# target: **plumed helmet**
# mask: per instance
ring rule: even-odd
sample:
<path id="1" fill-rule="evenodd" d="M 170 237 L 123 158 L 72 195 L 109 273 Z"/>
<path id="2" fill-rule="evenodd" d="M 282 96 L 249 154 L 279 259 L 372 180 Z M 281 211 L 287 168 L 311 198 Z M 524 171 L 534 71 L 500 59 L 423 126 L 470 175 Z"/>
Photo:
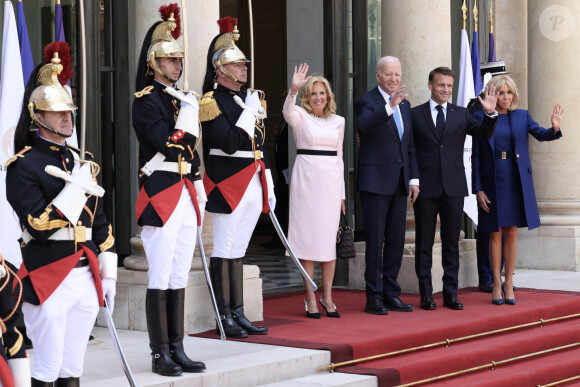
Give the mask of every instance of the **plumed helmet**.
<path id="1" fill-rule="evenodd" d="M 220 71 L 224 65 L 232 63 L 250 62 L 239 48 L 234 44 L 240 37 L 239 31 L 237 29 L 237 18 L 225 17 L 218 20 L 218 24 L 220 27 L 220 32 L 221 34 L 214 44 L 213 48 L 214 52 L 212 60 L 215 69 L 220 68 Z"/>
<path id="2" fill-rule="evenodd" d="M 146 58 L 147 62 L 152 64 L 154 70 L 169 79 L 159 67 L 155 59 L 168 57 L 173 58 L 184 58 L 184 50 L 176 40 L 181 34 L 180 10 L 178 4 L 175 3 L 162 6 L 158 9 L 161 17 L 164 21 L 156 25 L 152 33 Z"/>
<path id="3" fill-rule="evenodd" d="M 68 91 L 62 86 L 68 82 L 72 72 L 70 62 L 70 46 L 65 42 L 55 42 L 48 45 L 44 48 L 44 59 L 49 62 L 41 67 L 36 78 L 36 87 L 32 92 L 29 98 L 28 105 L 28 109 L 32 119 L 36 121 L 34 110 L 49 111 L 73 111 L 77 109 Z"/>

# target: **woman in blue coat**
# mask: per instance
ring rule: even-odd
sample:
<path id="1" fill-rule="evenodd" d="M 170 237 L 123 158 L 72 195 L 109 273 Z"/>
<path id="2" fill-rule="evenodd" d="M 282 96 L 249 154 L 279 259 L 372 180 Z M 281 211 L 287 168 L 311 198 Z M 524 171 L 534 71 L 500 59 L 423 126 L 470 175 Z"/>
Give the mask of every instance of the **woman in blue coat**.
<path id="1" fill-rule="evenodd" d="M 533 182 L 531 162 L 529 157 L 528 140 L 530 134 L 539 141 L 553 141 L 563 136 L 560 130 L 563 110 L 559 104 L 555 105 L 551 118 L 552 127 L 548 129 L 540 127 L 532 118 L 527 110 L 517 109 L 518 93 L 516 83 L 507 75 L 493 77 L 490 82 L 499 93 L 496 106 L 499 116 L 494 134 L 489 140 L 473 139 L 472 169 L 473 175 L 473 190 L 477 197 L 478 205 L 484 210 L 479 212 L 478 231 L 490 233 L 490 253 L 493 277 L 492 303 L 499 305 L 506 303 L 514 306 L 516 302 L 513 292 L 513 277 L 517 247 L 517 228 L 527 226 L 530 230 L 540 226 L 540 222 Z M 502 251 L 502 232 L 505 238 L 503 250 L 505 262 L 505 294 L 503 294 L 500 275 Z M 476 112 L 476 119 L 483 120 L 483 112 Z"/>

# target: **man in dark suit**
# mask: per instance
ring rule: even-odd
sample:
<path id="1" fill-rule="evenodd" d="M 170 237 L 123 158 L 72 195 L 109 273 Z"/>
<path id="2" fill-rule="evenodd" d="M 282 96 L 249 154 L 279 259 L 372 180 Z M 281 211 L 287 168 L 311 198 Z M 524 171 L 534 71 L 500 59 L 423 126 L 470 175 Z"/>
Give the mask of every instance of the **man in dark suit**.
<path id="1" fill-rule="evenodd" d="M 397 278 L 401 265 L 405 236 L 407 195 L 414 201 L 419 193 L 418 169 L 413 142 L 413 128 L 411 118 L 410 104 L 406 99 L 405 86 L 400 86 L 401 76 L 401 64 L 397 58 L 386 56 L 379 60 L 376 67 L 378 86 L 359 98 L 356 102 L 357 125 L 360 141 L 360 148 L 358 164 L 358 185 L 363 212 L 363 219 L 366 247 L 365 260 L 366 264 L 365 275 L 367 301 L 364 312 L 380 315 L 388 314 L 388 309 L 396 311 L 413 311 L 413 306 L 405 303 L 399 298 L 401 291 Z"/>
<path id="2" fill-rule="evenodd" d="M 485 91 L 485 99 L 478 98 L 486 114 L 482 123 L 478 122 L 465 108 L 447 102 L 451 96 L 454 79 L 454 72 L 446 67 L 438 67 L 430 72 L 428 86 L 431 92 L 431 100 L 412 109 L 412 120 L 416 150 L 421 181 L 421 193 L 414 204 L 416 227 L 416 242 L 415 265 L 421 298 L 421 308 L 431 310 L 436 308 L 432 295 L 433 289 L 431 280 L 432 254 L 438 213 L 441 221 L 440 232 L 442 243 L 443 288 L 444 306 L 461 311 L 463 307 L 457 296 L 459 260 L 459 239 L 464 198 L 468 193 L 463 161 L 464 143 L 467 134 L 479 137 L 488 138 L 492 136 L 497 119 L 495 90 L 492 86 Z"/>

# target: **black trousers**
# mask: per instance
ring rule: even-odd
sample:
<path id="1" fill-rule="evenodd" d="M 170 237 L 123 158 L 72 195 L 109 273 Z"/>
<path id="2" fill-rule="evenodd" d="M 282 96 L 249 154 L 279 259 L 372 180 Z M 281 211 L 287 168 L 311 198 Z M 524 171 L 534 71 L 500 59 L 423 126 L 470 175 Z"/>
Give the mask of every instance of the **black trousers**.
<path id="1" fill-rule="evenodd" d="M 416 225 L 416 241 L 415 268 L 418 279 L 421 297 L 431 296 L 433 292 L 431 277 L 432 259 L 432 253 L 436 229 L 437 215 L 439 214 L 441 224 L 440 231 L 442 246 L 442 264 L 444 272 L 443 279 L 443 292 L 444 296 L 456 295 L 458 287 L 459 251 L 458 243 L 460 232 L 464 197 L 450 197 L 443 193 L 440 197 L 422 199 L 420 195 L 414 204 L 414 210 Z"/>
<path id="2" fill-rule="evenodd" d="M 359 192 L 363 211 L 363 222 L 366 248 L 365 253 L 365 270 L 366 292 L 367 299 L 370 299 L 399 296 L 401 292 L 397 279 L 401 265 L 404 246 L 406 219 L 407 196 L 401 172 L 400 184 L 392 195 L 384 195 L 368 192 Z"/>

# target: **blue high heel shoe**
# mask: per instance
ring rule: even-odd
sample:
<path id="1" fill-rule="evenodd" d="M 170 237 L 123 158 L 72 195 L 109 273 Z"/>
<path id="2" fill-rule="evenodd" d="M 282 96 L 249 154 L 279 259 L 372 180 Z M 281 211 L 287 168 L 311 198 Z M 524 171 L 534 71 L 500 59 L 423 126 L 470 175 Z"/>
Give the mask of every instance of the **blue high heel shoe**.
<path id="1" fill-rule="evenodd" d="M 505 297 L 505 292 L 503 284 L 502 286 L 502 293 L 505 300 L 505 303 L 509 305 L 514 305 L 516 304 L 516 300 L 515 298 L 511 299 L 509 299 Z"/>
<path id="2" fill-rule="evenodd" d="M 497 305 L 503 305 L 504 303 L 505 298 L 504 293 L 503 286 L 502 284 L 501 294 L 501 298 L 499 299 L 494 299 L 492 294 L 492 304 Z"/>

